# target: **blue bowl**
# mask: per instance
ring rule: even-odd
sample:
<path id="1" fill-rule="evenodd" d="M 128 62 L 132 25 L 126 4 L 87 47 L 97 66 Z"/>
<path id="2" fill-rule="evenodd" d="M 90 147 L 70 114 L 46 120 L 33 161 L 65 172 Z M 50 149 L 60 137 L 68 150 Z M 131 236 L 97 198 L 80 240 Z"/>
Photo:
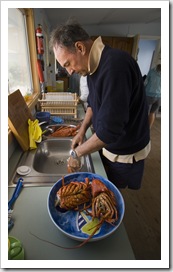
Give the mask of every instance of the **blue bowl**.
<path id="1" fill-rule="evenodd" d="M 75 240 L 82 241 L 86 240 L 90 234 L 86 232 L 86 228 L 87 224 L 91 224 L 92 218 L 84 213 L 85 212 L 73 211 L 72 210 L 68 211 L 64 210 L 59 207 L 55 207 L 55 202 L 56 194 L 62 185 L 62 179 L 59 179 L 53 186 L 50 191 L 48 195 L 47 206 L 49 215 L 52 221 L 59 230 L 66 235 L 71 238 Z M 108 180 L 101 176 L 97 174 L 86 172 L 81 172 L 77 173 L 71 174 L 64 176 L 65 185 L 73 181 L 84 182 L 87 176 L 92 182 L 92 179 L 98 179 L 105 184 L 107 188 L 111 190 L 114 194 L 116 199 L 117 205 L 118 215 L 118 219 L 113 225 L 106 222 L 104 222 L 98 232 L 92 237 L 90 241 L 97 241 L 107 237 L 113 233 L 120 225 L 124 216 L 125 208 L 124 201 L 122 196 L 120 192 L 115 185 Z"/>
<path id="2" fill-rule="evenodd" d="M 51 114 L 49 113 L 51 112 L 37 112 L 36 115 L 36 119 L 40 120 L 39 121 L 39 122 L 43 122 L 44 121 L 49 122 Z"/>

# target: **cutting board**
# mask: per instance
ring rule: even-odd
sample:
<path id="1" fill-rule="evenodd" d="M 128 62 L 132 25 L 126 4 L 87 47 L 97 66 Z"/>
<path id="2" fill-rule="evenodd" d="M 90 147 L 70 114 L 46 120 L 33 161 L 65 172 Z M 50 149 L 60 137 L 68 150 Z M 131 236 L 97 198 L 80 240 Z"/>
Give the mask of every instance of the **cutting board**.
<path id="1" fill-rule="evenodd" d="M 8 96 L 8 123 L 10 128 L 18 142 L 23 150 L 23 151 L 27 151 L 29 148 L 29 143 L 28 124 L 28 119 L 34 120 L 33 119 L 33 117 L 19 89 Z"/>

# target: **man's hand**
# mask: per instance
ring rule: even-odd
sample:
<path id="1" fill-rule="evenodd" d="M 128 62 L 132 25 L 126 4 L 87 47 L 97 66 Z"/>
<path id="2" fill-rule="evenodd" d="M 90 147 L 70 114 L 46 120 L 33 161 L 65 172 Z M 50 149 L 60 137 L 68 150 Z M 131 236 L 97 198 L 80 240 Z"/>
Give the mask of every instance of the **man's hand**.
<path id="1" fill-rule="evenodd" d="M 81 145 L 83 143 L 84 139 L 84 135 L 81 135 L 78 131 L 77 135 L 74 136 L 72 140 L 71 148 L 74 149 L 79 145 Z"/>

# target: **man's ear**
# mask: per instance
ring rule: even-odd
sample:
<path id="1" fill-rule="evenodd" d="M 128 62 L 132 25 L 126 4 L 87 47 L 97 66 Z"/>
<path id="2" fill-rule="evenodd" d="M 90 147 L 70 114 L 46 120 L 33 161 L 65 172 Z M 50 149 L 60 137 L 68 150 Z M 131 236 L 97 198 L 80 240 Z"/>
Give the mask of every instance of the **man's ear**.
<path id="1" fill-rule="evenodd" d="M 86 47 L 85 46 L 82 42 L 79 41 L 75 43 L 75 46 L 76 50 L 77 50 L 83 54 L 81 55 L 84 55 L 86 51 Z"/>

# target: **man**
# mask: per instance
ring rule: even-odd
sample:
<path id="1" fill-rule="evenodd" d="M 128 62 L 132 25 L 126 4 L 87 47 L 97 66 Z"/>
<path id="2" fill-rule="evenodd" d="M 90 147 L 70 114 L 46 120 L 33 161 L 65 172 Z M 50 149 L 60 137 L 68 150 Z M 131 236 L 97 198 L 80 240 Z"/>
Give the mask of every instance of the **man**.
<path id="1" fill-rule="evenodd" d="M 68 161 L 72 171 L 77 171 L 79 166 L 80 158 L 85 155 L 96 151 L 100 151 L 104 166 L 109 180 L 113 182 L 118 188 L 125 188 L 140 189 L 144 168 L 144 160 L 147 156 L 150 150 L 150 143 L 147 105 L 142 76 L 136 61 L 126 52 L 111 48 L 103 44 L 100 36 L 94 42 L 82 27 L 77 23 L 68 23 L 54 30 L 51 35 L 50 44 L 54 52 L 55 57 L 62 67 L 66 68 L 69 74 L 77 73 L 83 76 L 87 76 L 87 80 L 89 89 L 88 106 L 84 120 L 78 133 L 73 139 L 71 155 Z M 92 123 L 95 132 L 85 143 L 83 141 L 86 131 Z"/>
<path id="2" fill-rule="evenodd" d="M 87 100 L 89 92 L 87 81 L 87 76 L 82 76 L 80 77 L 79 86 L 79 102 L 80 100 L 83 104 L 85 111 L 86 111 L 88 105 Z"/>
<path id="3" fill-rule="evenodd" d="M 146 92 L 148 105 L 149 109 L 149 114 L 148 119 L 149 117 L 149 122 L 150 130 L 155 120 L 157 110 L 158 110 L 161 104 L 161 66 L 160 59 L 157 64 L 154 68 L 150 70 L 146 78 L 144 83 Z"/>

